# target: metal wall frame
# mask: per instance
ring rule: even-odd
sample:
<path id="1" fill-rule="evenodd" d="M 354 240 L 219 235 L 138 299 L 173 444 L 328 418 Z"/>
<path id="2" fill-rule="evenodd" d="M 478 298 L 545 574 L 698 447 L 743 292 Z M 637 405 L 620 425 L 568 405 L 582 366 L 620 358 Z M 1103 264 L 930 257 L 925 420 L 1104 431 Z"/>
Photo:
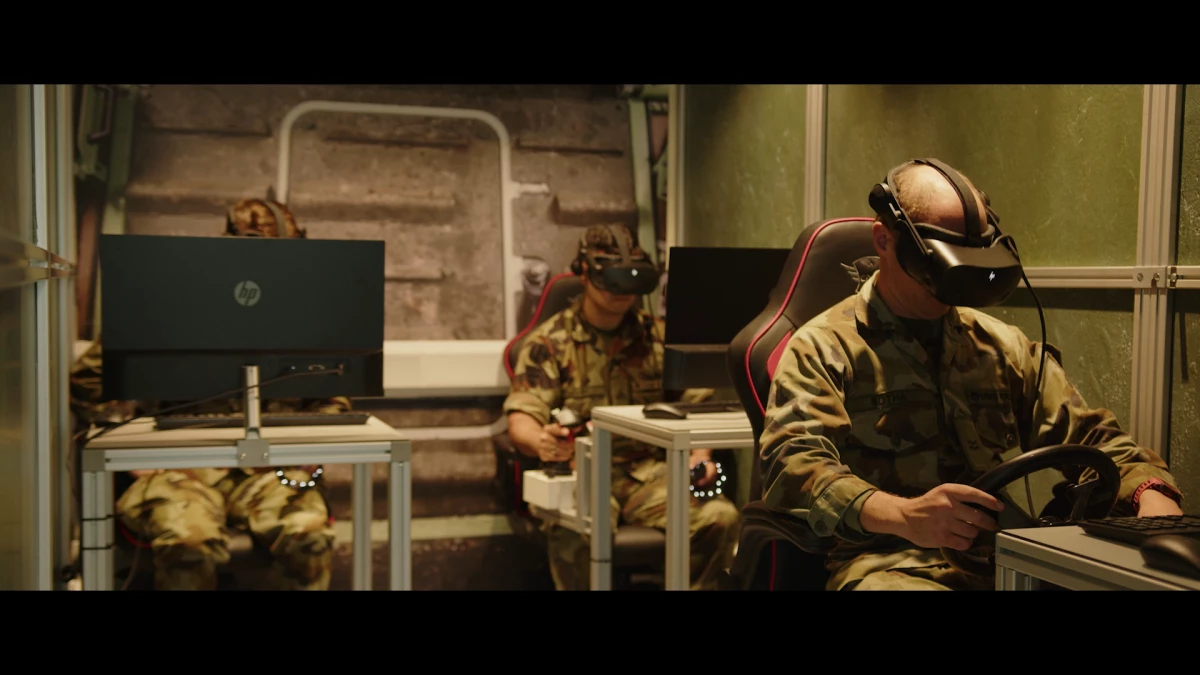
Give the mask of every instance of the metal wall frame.
<path id="1" fill-rule="evenodd" d="M 30 407 L 22 461 L 19 469 L 31 490 L 21 536 L 29 547 L 23 552 L 23 589 L 48 590 L 55 588 L 55 571 L 69 558 L 70 521 L 63 509 L 69 498 L 65 458 L 70 447 L 67 373 L 73 353 L 73 264 L 59 254 L 74 255 L 74 219 L 73 120 L 70 85 L 35 84 L 26 86 L 31 151 L 32 207 L 27 215 L 29 238 L 0 234 L 0 289 L 22 288 L 32 299 L 21 316 L 22 328 L 32 337 L 24 366 Z"/>
<path id="2" fill-rule="evenodd" d="M 1134 294 L 1134 322 L 1130 420 L 1122 420 L 1138 443 L 1157 451 L 1169 462 L 1170 377 L 1173 324 L 1172 290 L 1200 290 L 1200 266 L 1175 265 L 1184 85 L 1144 85 L 1139 197 L 1137 254 L 1134 266 L 1086 267 L 1030 267 L 1025 272 L 1035 288 L 1104 289 L 1129 288 Z M 828 85 L 807 85 L 806 130 L 805 220 L 808 224 L 826 217 L 824 205 Z M 676 246 L 685 241 L 683 211 L 685 185 L 681 166 L 669 188 L 672 204 L 679 215 L 673 232 Z M 686 100 L 681 85 L 673 85 L 678 92 L 671 106 L 673 145 L 678 145 L 678 156 L 682 158 Z"/>

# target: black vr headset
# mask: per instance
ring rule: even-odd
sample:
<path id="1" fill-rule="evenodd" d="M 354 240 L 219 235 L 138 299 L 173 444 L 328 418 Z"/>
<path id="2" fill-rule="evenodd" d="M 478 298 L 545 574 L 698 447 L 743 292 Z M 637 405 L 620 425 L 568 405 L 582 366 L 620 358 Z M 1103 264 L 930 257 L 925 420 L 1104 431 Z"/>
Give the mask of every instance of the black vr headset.
<path id="1" fill-rule="evenodd" d="M 582 264 L 585 260 L 588 265 L 587 275 L 591 283 L 598 288 L 616 295 L 645 295 L 654 291 L 659 282 L 660 272 L 644 255 L 634 258 L 629 249 L 625 238 L 621 237 L 611 226 L 606 226 L 619 246 L 620 256 L 601 254 L 597 255 L 590 252 L 586 241 L 586 233 L 581 237 L 579 251 L 571 266 L 572 272 L 578 275 L 583 273 Z"/>
<path id="2" fill-rule="evenodd" d="M 977 202 L 970 187 L 956 170 L 936 159 L 914 159 L 911 163 L 931 166 L 946 177 L 958 194 L 964 210 L 966 234 L 960 234 L 929 224 L 912 222 L 898 202 L 895 192 L 895 173 L 900 167 L 891 171 L 883 182 L 875 185 L 869 196 L 869 204 L 885 225 L 897 233 L 897 258 L 905 272 L 920 283 L 941 302 L 949 306 L 988 307 L 1003 303 L 1015 290 L 1024 276 L 1015 241 L 998 230 L 999 218 L 991 208 L 986 194 L 981 192 L 986 208 L 987 231 L 981 232 Z"/>

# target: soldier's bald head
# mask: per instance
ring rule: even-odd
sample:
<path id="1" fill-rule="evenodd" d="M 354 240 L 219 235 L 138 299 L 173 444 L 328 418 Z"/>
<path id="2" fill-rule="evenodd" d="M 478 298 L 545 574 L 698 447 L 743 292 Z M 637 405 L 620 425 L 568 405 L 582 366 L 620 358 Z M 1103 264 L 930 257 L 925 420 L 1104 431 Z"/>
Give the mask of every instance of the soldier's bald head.
<path id="1" fill-rule="evenodd" d="M 928 165 L 907 163 L 896 170 L 894 187 L 898 201 L 913 223 L 925 223 L 958 233 L 966 233 L 963 205 L 952 183 L 936 169 Z M 985 203 L 970 179 L 963 175 L 963 179 L 971 189 L 976 202 L 980 220 L 980 232 L 987 230 Z"/>

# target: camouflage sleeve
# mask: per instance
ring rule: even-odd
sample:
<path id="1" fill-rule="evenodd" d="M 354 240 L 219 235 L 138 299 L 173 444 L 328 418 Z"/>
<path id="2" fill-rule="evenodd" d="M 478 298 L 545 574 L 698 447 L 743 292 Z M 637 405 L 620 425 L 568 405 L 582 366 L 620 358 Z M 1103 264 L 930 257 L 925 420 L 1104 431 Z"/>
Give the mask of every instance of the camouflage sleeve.
<path id="1" fill-rule="evenodd" d="M 102 395 L 102 355 L 100 341 L 95 341 L 89 349 L 73 364 L 69 376 L 69 403 L 71 411 L 75 416 L 78 424 L 90 423 L 97 408 L 103 404 Z"/>
<path id="2" fill-rule="evenodd" d="M 307 399 L 303 401 L 303 406 L 304 410 L 321 413 L 337 413 L 348 412 L 352 410 L 352 405 L 348 397 L 339 396 L 329 399 Z"/>
<path id="3" fill-rule="evenodd" d="M 504 415 L 516 411 L 523 412 L 535 418 L 542 424 L 549 424 L 551 410 L 560 405 L 562 387 L 558 365 L 552 343 L 544 336 L 531 336 L 523 345 L 516 361 L 510 392 L 503 405 Z"/>
<path id="4" fill-rule="evenodd" d="M 875 487 L 852 473 L 840 460 L 838 447 L 846 441 L 851 431 L 851 420 L 844 407 L 844 385 L 851 378 L 850 361 L 843 347 L 834 336 L 816 329 L 801 328 L 791 339 L 778 364 L 769 394 L 761 443 L 764 502 L 771 509 L 786 512 L 807 522 L 818 536 L 837 536 L 854 542 L 867 538 L 858 521 L 862 504 Z"/>
<path id="5" fill-rule="evenodd" d="M 1023 432 L 1033 431 L 1033 441 L 1029 447 L 1036 448 L 1062 444 L 1081 444 L 1098 448 L 1112 458 L 1120 470 L 1121 482 L 1118 498 L 1128 504 L 1139 486 L 1151 479 L 1160 479 L 1174 490 L 1177 498 L 1182 499 L 1182 494 L 1162 458 L 1152 450 L 1140 447 L 1129 434 L 1121 428 L 1114 414 L 1108 409 L 1090 407 L 1067 376 L 1061 364 L 1061 355 L 1053 345 L 1048 345 L 1040 400 L 1033 409 L 1032 422 Z M 1019 352 L 1024 391 L 1025 406 L 1034 400 L 1041 355 L 1041 343 L 1034 343 L 1018 331 L 1022 348 Z M 1089 468 L 1079 477 L 1079 481 L 1088 480 L 1094 472 Z"/>

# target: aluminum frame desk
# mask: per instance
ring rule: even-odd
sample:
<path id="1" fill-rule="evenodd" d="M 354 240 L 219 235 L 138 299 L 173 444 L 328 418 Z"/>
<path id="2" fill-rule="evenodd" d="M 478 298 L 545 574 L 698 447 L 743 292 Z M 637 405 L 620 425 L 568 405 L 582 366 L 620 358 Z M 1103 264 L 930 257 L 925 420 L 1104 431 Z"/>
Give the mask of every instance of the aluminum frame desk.
<path id="1" fill-rule="evenodd" d="M 692 449 L 742 449 L 754 447 L 755 439 L 748 416 L 743 412 L 695 413 L 682 420 L 646 419 L 640 405 L 595 407 L 590 411 L 593 430 L 587 493 L 589 502 L 592 590 L 612 590 L 612 530 L 610 518 L 612 459 L 612 435 L 635 439 L 666 450 L 668 473 L 665 590 L 688 590 L 690 586 L 689 554 L 690 550 L 689 523 L 690 500 L 688 455 Z"/>
<path id="2" fill-rule="evenodd" d="M 81 539 L 84 590 L 112 590 L 115 512 L 112 472 L 166 469 L 287 467 L 314 464 L 354 464 L 352 488 L 353 558 L 353 590 L 370 590 L 372 564 L 370 538 L 372 483 L 368 463 L 389 463 L 389 502 L 390 586 L 392 590 L 411 590 L 411 442 L 373 415 L 366 424 L 353 425 L 261 427 L 260 434 L 270 445 L 261 456 L 250 457 L 239 450 L 238 441 L 245 438 L 244 428 L 155 430 L 153 419 L 135 421 L 89 442 L 80 454 L 83 472 L 82 528 Z"/>
<path id="3" fill-rule="evenodd" d="M 1200 581 L 1146 567 L 1137 546 L 1090 536 L 1077 526 L 1063 526 L 1006 530 L 996 534 L 996 590 L 1036 590 L 1038 581 L 1045 581 L 1070 590 L 1200 590 Z"/>

